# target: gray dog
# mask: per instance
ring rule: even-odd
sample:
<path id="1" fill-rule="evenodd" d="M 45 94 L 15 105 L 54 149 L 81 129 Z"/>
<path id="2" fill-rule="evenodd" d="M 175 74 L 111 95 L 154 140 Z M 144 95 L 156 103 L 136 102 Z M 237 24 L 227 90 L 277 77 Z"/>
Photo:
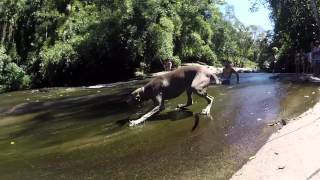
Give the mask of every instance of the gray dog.
<path id="1" fill-rule="evenodd" d="M 151 99 L 154 101 L 155 107 L 150 111 L 138 119 L 130 121 L 129 126 L 134 126 L 143 122 L 153 115 L 161 111 L 165 108 L 164 104 L 164 100 L 174 98 L 186 91 L 188 99 L 186 104 L 178 105 L 178 108 L 184 108 L 189 106 L 193 104 L 192 97 L 192 92 L 207 100 L 208 104 L 206 108 L 202 110 L 201 114 L 209 115 L 210 111 L 213 101 L 213 97 L 207 94 L 206 89 L 210 84 L 222 84 L 218 78 L 215 74 L 212 69 L 207 66 L 197 65 L 190 65 L 188 66 L 184 66 L 175 70 L 165 74 L 157 77 L 153 79 L 143 87 L 137 89 L 131 93 L 127 101 L 128 104 L 139 103 Z"/>

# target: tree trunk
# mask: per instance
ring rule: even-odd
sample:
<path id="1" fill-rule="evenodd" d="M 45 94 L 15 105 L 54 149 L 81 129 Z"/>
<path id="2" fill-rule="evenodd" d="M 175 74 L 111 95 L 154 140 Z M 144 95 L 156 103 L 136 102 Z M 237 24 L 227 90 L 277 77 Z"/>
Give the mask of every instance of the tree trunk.
<path id="1" fill-rule="evenodd" d="M 48 38 L 48 26 L 46 24 L 45 29 L 45 40 L 49 39 Z"/>
<path id="2" fill-rule="evenodd" d="M 14 24 L 13 20 L 12 19 L 9 25 L 8 31 L 7 44 L 9 47 L 12 41 Z"/>
<path id="3" fill-rule="evenodd" d="M 5 45 L 4 44 L 6 37 L 7 26 L 7 22 L 4 21 L 2 29 L 1 45 Z"/>
<path id="4" fill-rule="evenodd" d="M 311 4 L 311 7 L 313 15 L 315 19 L 316 23 L 319 29 L 320 27 L 320 18 L 317 6 L 316 0 L 310 0 Z"/>

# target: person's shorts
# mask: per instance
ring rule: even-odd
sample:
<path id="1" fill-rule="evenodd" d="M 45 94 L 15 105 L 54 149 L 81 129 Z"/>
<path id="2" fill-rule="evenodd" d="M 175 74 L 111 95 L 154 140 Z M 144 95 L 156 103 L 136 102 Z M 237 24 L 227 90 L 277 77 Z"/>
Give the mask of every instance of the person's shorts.
<path id="1" fill-rule="evenodd" d="M 229 85 L 230 84 L 230 80 L 222 80 L 222 84 L 225 85 Z"/>

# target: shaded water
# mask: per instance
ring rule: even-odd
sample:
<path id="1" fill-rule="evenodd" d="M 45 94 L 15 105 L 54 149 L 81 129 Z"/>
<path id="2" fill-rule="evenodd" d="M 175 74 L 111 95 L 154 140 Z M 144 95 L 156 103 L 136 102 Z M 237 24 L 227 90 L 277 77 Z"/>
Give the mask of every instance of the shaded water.
<path id="1" fill-rule="evenodd" d="M 138 117 L 149 109 L 152 103 L 148 102 L 139 108 L 129 108 L 124 102 L 125 95 L 147 81 L 141 81 L 131 82 L 100 89 L 72 88 L 55 88 L 42 91 L 24 91 L 0 94 L 0 179 L 205 179 L 227 179 L 263 145 L 271 133 L 279 127 L 271 127 L 266 124 L 282 118 L 290 118 L 300 114 L 315 104 L 319 98 L 319 91 L 317 86 L 306 84 L 296 84 L 280 82 L 269 78 L 270 74 L 241 74 L 241 84 L 232 86 L 224 86 L 210 87 L 208 93 L 215 97 L 215 101 L 212 111 L 213 118 L 200 117 L 198 128 L 192 131 L 195 121 L 195 113 L 200 111 L 207 104 L 203 100 L 194 95 L 194 105 L 187 111 L 175 111 L 176 105 L 186 102 L 186 95 L 184 94 L 177 98 L 166 102 L 166 110 L 148 121 L 143 125 L 136 127 L 128 127 L 127 121 Z"/>

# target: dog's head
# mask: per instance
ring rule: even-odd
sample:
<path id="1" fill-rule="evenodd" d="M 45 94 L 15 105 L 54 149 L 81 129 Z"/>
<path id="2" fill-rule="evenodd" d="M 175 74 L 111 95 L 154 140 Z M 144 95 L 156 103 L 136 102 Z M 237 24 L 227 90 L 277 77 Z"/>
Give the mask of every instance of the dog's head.
<path id="1" fill-rule="evenodd" d="M 144 87 L 140 87 L 142 88 L 139 88 L 132 92 L 129 96 L 126 101 L 127 103 L 127 104 L 131 105 L 135 105 L 141 103 L 142 101 L 142 96 L 144 92 Z"/>

